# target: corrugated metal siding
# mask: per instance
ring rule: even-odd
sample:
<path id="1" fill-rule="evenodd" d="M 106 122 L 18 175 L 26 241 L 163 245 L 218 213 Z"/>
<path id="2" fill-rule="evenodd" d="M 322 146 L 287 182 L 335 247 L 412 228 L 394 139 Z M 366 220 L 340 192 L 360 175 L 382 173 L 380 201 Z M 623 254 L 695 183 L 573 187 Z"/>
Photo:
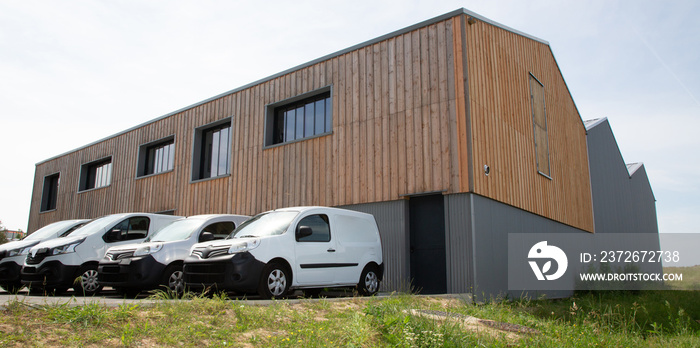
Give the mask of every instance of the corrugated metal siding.
<path id="1" fill-rule="evenodd" d="M 655 200 L 644 167 L 640 168 L 630 177 L 627 167 L 620 152 L 608 120 L 604 120 L 588 130 L 587 142 L 591 175 L 593 204 L 595 217 L 595 233 L 658 233 L 658 228 L 656 216 Z"/>
<path id="2" fill-rule="evenodd" d="M 658 224 L 654 196 L 644 166 L 637 169 L 631 177 L 620 151 L 609 123 L 606 119 L 588 129 L 587 141 L 588 145 L 593 204 L 595 220 L 595 231 L 597 235 L 613 233 L 629 233 L 658 234 Z M 624 250 L 660 250 L 659 238 L 626 238 L 628 241 L 620 241 L 617 245 L 624 246 Z M 637 265 L 641 271 L 658 273 L 662 271 L 661 264 L 642 263 Z M 606 245 L 596 242 L 598 249 L 602 250 Z M 622 250 L 613 248 L 612 250 Z"/>
<path id="3" fill-rule="evenodd" d="M 525 295 L 532 297 L 537 297 L 543 294 L 550 298 L 570 297 L 574 291 L 536 291 L 525 294 L 515 291 L 508 291 L 508 233 L 588 233 L 586 232 L 496 201 L 479 195 L 470 195 L 473 209 L 473 217 L 474 249 L 476 270 L 474 276 L 474 299 L 481 300 L 506 295 L 515 299 Z"/>
<path id="4" fill-rule="evenodd" d="M 385 268 L 384 279 L 381 286 L 381 291 L 409 291 L 410 287 L 410 274 L 408 210 L 408 200 L 396 200 L 391 201 L 342 206 L 344 208 L 374 215 L 380 231 L 382 243 L 383 257 Z"/>
<path id="5" fill-rule="evenodd" d="M 474 266 L 473 262 L 474 258 L 472 240 L 473 236 L 471 232 L 472 226 L 470 196 L 469 194 L 454 194 L 445 196 L 446 247 L 447 259 L 447 288 L 449 293 L 471 293 L 474 286 L 474 277 L 473 276 Z"/>
<path id="6" fill-rule="evenodd" d="M 632 201 L 629 208 L 633 210 L 635 214 L 634 219 L 635 224 L 634 230 L 640 233 L 658 233 L 658 225 L 654 195 L 652 191 L 646 171 L 643 165 L 630 177 L 630 183 L 632 194 Z"/>

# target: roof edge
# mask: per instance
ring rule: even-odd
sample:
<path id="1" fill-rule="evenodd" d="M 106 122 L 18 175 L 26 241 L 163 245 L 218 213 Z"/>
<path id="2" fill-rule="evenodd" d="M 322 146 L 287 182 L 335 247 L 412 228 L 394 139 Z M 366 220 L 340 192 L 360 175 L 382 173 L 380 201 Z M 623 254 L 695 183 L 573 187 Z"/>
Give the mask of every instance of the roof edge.
<path id="1" fill-rule="evenodd" d="M 632 177 L 634 174 L 636 172 L 644 166 L 643 162 L 638 162 L 636 163 L 627 163 L 626 166 L 630 177 Z"/>
<path id="2" fill-rule="evenodd" d="M 539 42 L 549 46 L 549 42 L 501 24 L 464 8 L 458 9 L 403 28 L 360 43 L 293 67 L 233 89 L 176 110 L 121 131 L 79 147 L 62 153 L 36 163 L 36 166 L 67 155 L 119 136 L 172 116 L 221 98 L 269 81 L 290 73 L 362 48 L 436 23 L 461 15 L 466 15 L 513 33 Z"/>
<path id="3" fill-rule="evenodd" d="M 589 130 L 607 121 L 607 117 L 603 117 L 601 118 L 600 118 L 588 120 L 583 121 L 585 126 L 585 130 Z"/>

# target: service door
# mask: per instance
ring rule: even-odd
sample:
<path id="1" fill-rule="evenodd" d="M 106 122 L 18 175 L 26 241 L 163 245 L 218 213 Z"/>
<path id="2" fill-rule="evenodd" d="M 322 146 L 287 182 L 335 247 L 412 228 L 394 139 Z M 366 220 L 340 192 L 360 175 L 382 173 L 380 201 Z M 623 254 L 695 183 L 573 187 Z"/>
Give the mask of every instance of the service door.
<path id="1" fill-rule="evenodd" d="M 411 285 L 422 294 L 433 294 L 446 293 L 447 288 L 446 281 L 445 217 L 444 212 L 444 196 L 439 195 L 418 196 L 409 198 L 410 248 L 410 272 L 412 281 Z"/>
<path id="2" fill-rule="evenodd" d="M 294 230 L 295 236 L 295 247 L 296 263 L 293 277 L 294 276 L 299 284 L 304 286 L 327 285 L 332 284 L 334 279 L 334 271 L 333 267 L 336 262 L 335 257 L 335 242 L 331 237 L 328 216 L 324 214 L 316 214 L 307 216 L 300 220 Z M 301 226 L 310 227 L 313 234 L 301 237 L 297 234 Z"/>

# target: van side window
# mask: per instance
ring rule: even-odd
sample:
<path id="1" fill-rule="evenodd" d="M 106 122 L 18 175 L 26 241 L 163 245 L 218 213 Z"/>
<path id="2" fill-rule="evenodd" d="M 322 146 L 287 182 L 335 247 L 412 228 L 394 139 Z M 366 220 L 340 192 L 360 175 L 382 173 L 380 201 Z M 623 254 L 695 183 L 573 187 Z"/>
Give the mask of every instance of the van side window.
<path id="1" fill-rule="evenodd" d="M 133 217 L 128 219 L 124 220 L 113 227 L 103 236 L 103 240 L 108 243 L 113 242 L 141 239 L 145 238 L 147 235 L 150 223 L 150 219 L 146 217 Z"/>
<path id="2" fill-rule="evenodd" d="M 296 240 L 299 242 L 330 242 L 330 233 L 329 220 L 327 215 L 320 214 L 318 215 L 311 215 L 304 218 L 298 223 L 296 231 Z M 311 229 L 311 234 L 309 235 L 303 236 L 299 233 L 303 226 Z"/>
<path id="3" fill-rule="evenodd" d="M 211 224 L 204 228 L 201 232 L 209 232 L 214 235 L 214 239 L 223 239 L 227 237 L 235 228 L 234 223 L 229 221 L 220 222 Z"/>

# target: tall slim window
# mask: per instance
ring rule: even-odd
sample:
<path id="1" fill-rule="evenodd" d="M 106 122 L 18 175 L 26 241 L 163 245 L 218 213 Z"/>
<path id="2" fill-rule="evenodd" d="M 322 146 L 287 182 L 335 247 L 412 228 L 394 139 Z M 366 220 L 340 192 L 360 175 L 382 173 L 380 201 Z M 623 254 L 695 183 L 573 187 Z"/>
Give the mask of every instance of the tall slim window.
<path id="1" fill-rule="evenodd" d="M 330 86 L 322 89 L 305 94 L 295 98 L 268 106 L 267 124 L 266 145 L 273 145 L 297 140 L 331 132 L 332 128 L 331 95 Z"/>
<path id="2" fill-rule="evenodd" d="M 195 130 L 195 149 L 193 167 L 193 180 L 197 180 L 222 176 L 230 174 L 231 158 L 231 149 L 232 137 L 230 118 L 224 122 L 208 127 Z"/>
<path id="3" fill-rule="evenodd" d="M 174 137 L 173 136 L 144 145 L 139 148 L 138 171 L 137 176 L 144 176 L 167 172 L 173 170 L 174 160 Z"/>
<path id="4" fill-rule="evenodd" d="M 112 176 L 112 160 L 111 157 L 103 159 L 85 164 L 81 166 L 81 172 L 79 186 L 79 191 L 88 190 L 103 187 L 110 185 Z"/>
<path id="5" fill-rule="evenodd" d="M 544 86 L 532 75 L 530 75 L 530 85 L 531 101 L 535 148 L 536 152 L 536 162 L 538 172 L 551 178 L 551 171 L 549 157 L 547 125 Z"/>
<path id="6" fill-rule="evenodd" d="M 40 207 L 40 211 L 48 211 L 56 209 L 58 192 L 60 181 L 60 177 L 59 173 L 58 173 L 44 177 L 41 206 Z"/>

